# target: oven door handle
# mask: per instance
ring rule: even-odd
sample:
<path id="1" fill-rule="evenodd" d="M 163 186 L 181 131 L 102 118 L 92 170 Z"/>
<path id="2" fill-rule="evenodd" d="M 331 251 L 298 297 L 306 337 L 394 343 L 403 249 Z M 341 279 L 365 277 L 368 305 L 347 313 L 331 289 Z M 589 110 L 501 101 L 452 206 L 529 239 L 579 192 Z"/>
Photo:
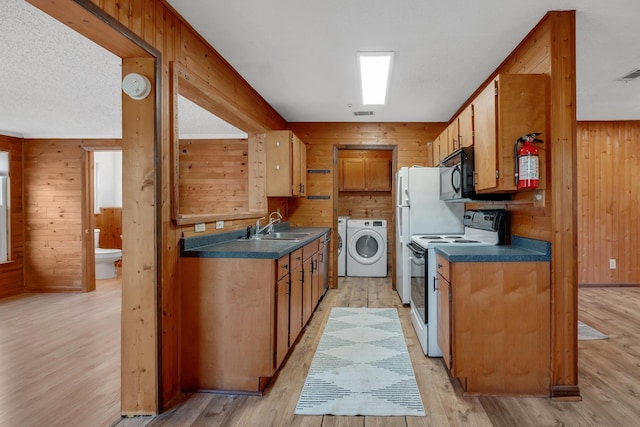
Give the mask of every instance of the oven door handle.
<path id="1" fill-rule="evenodd" d="M 412 251 L 413 255 L 414 255 L 419 258 L 424 258 L 425 256 L 425 250 L 418 245 L 413 242 L 407 243 L 407 247 Z"/>

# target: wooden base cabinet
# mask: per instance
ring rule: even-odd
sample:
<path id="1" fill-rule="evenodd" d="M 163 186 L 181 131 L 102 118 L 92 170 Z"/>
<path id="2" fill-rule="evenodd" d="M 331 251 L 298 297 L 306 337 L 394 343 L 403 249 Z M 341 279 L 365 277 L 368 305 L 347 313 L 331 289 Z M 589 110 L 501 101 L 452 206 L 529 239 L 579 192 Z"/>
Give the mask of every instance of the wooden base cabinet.
<path id="1" fill-rule="evenodd" d="M 449 369 L 466 393 L 482 395 L 513 395 L 548 396 L 550 383 L 550 267 L 548 262 L 482 262 L 450 263 L 439 255 L 437 261 L 439 274 L 438 299 L 438 341 Z"/>
<path id="2" fill-rule="evenodd" d="M 325 241 L 322 237 L 278 259 L 206 258 L 181 258 L 181 319 L 180 323 L 181 387 L 185 391 L 208 390 L 235 391 L 261 393 L 281 365 L 317 306 L 319 241 Z"/>
<path id="3" fill-rule="evenodd" d="M 275 358 L 277 367 L 281 365 L 290 347 L 291 343 L 289 339 L 289 330 L 290 316 L 289 312 L 290 306 L 290 275 L 289 270 L 290 260 L 290 256 L 286 255 L 278 260 L 278 278 L 275 297 L 276 301 L 276 354 Z"/>
<path id="4" fill-rule="evenodd" d="M 303 327 L 303 259 L 302 249 L 298 249 L 290 254 L 291 260 L 291 272 L 290 295 L 290 313 L 289 334 L 291 346 L 302 329 Z"/>
<path id="5" fill-rule="evenodd" d="M 181 258 L 181 329 L 180 333 L 181 363 L 181 388 L 186 391 L 205 390 L 227 390 L 251 392 L 261 392 L 275 372 L 274 364 L 276 324 L 276 260 L 262 259 Z"/>
<path id="6" fill-rule="evenodd" d="M 325 239 L 323 238 L 315 240 L 314 242 L 308 244 L 303 247 L 303 304 L 303 325 L 306 325 L 310 318 L 313 311 L 316 307 L 319 299 L 318 287 L 319 281 L 319 273 L 318 266 L 319 256 L 318 252 L 320 240 Z"/>

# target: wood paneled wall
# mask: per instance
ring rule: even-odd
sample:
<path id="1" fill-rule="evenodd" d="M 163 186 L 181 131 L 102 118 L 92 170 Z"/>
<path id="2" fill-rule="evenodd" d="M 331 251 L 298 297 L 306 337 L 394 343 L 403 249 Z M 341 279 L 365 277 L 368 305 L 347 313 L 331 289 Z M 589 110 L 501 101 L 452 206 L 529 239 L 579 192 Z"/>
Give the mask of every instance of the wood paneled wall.
<path id="1" fill-rule="evenodd" d="M 578 260 L 579 284 L 602 285 L 640 284 L 640 224 L 637 219 L 640 208 L 638 202 L 640 191 L 640 157 L 637 152 L 640 145 L 640 121 L 625 121 L 621 122 L 579 122 L 577 127 L 579 160 L 578 165 L 578 244 L 579 256 Z M 609 259 L 616 259 L 616 269 L 609 269 Z"/>
<path id="2" fill-rule="evenodd" d="M 120 140 L 70 140 L 26 139 L 23 144 L 24 172 L 24 211 L 25 247 L 24 262 L 25 288 L 29 291 L 50 292 L 83 290 L 82 273 L 83 245 L 82 212 L 83 150 L 92 147 L 120 147 Z"/>
<path id="3" fill-rule="evenodd" d="M 18 294 L 25 291 L 23 270 L 24 256 L 23 198 L 23 178 L 22 155 L 22 139 L 18 138 L 0 135 L 0 150 L 9 152 L 10 196 L 10 216 L 8 217 L 10 221 L 10 258 L 9 262 L 0 264 L 0 298 Z"/>
<path id="4" fill-rule="evenodd" d="M 248 140 L 181 140 L 179 158 L 179 176 L 180 214 L 205 214 L 213 212 L 246 212 L 249 206 L 248 193 Z"/>
<path id="5" fill-rule="evenodd" d="M 100 213 L 95 214 L 95 228 L 100 229 L 99 246 L 100 248 L 111 249 L 122 249 L 122 241 L 123 237 L 122 224 L 122 207 L 100 207 Z"/>

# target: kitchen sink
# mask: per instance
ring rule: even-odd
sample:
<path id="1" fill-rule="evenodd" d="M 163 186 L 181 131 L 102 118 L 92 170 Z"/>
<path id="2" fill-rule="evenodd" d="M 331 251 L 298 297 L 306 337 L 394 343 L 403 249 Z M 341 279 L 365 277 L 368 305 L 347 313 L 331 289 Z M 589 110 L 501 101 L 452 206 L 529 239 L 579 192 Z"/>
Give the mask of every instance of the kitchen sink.
<path id="1" fill-rule="evenodd" d="M 290 232 L 273 232 L 275 233 L 253 235 L 255 236 L 251 237 L 256 240 L 285 240 L 298 241 L 309 236 L 310 233 Z"/>

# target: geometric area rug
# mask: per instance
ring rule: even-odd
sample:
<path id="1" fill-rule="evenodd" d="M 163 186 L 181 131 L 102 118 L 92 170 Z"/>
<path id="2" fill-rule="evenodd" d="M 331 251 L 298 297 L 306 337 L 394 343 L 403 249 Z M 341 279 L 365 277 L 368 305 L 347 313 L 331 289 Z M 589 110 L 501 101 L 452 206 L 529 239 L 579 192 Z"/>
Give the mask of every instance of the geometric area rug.
<path id="1" fill-rule="evenodd" d="M 604 334 L 584 323 L 578 320 L 578 340 L 593 340 L 606 339 L 609 337 Z"/>
<path id="2" fill-rule="evenodd" d="M 381 416 L 424 416 L 425 413 L 396 308 L 352 308 L 334 307 L 331 312 L 312 362 L 296 408 L 294 413 L 300 415 L 340 415 L 353 416 L 358 415 Z"/>

